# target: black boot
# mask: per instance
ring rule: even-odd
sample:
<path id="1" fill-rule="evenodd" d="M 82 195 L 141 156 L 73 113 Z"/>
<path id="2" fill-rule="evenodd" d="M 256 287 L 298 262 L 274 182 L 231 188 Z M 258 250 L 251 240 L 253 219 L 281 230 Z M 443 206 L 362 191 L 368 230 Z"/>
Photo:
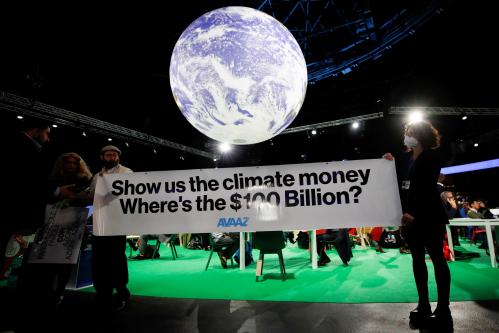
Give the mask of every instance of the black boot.
<path id="1" fill-rule="evenodd" d="M 431 315 L 431 307 L 429 303 L 425 304 L 418 304 L 417 308 L 411 311 L 410 314 L 409 318 L 410 320 L 409 324 L 411 329 L 416 329 L 423 328 L 427 327 L 429 323 L 429 319 Z"/>
<path id="2" fill-rule="evenodd" d="M 445 333 L 449 332 L 453 332 L 453 321 L 450 310 L 448 306 L 440 306 L 442 307 L 437 306 L 436 310 L 433 313 L 430 318 L 430 324 L 432 331 Z"/>

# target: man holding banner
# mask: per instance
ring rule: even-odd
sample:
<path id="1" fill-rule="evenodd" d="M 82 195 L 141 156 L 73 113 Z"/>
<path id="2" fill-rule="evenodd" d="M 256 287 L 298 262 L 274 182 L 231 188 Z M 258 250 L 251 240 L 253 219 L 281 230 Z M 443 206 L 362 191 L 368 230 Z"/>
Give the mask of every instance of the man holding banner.
<path id="1" fill-rule="evenodd" d="M 122 234 L 106 236 L 101 236 L 96 231 L 96 226 L 94 223 L 94 234 L 92 238 L 92 263 L 93 281 L 96 292 L 96 298 L 98 305 L 105 309 L 109 309 L 114 306 L 118 310 L 124 309 L 130 296 L 130 293 L 127 287 L 128 279 L 128 273 L 127 258 L 125 253 L 126 247 L 126 234 Z M 91 188 L 91 193 L 95 196 L 95 190 L 98 183 L 103 181 L 110 174 L 117 174 L 132 173 L 132 170 L 120 164 L 121 150 L 115 146 L 109 145 L 102 148 L 100 153 L 103 164 L 102 170 L 92 179 Z M 117 293 L 113 301 L 113 293 L 115 289 Z"/>

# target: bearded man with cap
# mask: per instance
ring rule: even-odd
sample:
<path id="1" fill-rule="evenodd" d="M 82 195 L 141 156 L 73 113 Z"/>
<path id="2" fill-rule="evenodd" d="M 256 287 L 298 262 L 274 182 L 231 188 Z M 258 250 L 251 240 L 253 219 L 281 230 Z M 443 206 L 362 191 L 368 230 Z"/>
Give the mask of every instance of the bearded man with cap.
<path id="1" fill-rule="evenodd" d="M 96 293 L 96 300 L 98 305 L 105 309 L 109 309 L 113 307 L 118 310 L 124 309 L 130 296 L 130 293 L 127 287 L 128 279 L 128 273 L 127 258 L 125 253 L 126 247 L 126 235 L 121 235 L 117 236 L 93 236 L 92 241 L 92 266 L 93 282 Z M 107 145 L 101 149 L 100 156 L 103 163 L 103 167 L 99 173 L 93 177 L 90 188 L 92 195 L 94 195 L 98 177 L 101 177 L 107 174 L 124 173 L 130 173 L 134 171 L 120 164 L 121 150 L 115 146 L 111 145 Z M 115 289 L 117 294 L 112 296 Z"/>

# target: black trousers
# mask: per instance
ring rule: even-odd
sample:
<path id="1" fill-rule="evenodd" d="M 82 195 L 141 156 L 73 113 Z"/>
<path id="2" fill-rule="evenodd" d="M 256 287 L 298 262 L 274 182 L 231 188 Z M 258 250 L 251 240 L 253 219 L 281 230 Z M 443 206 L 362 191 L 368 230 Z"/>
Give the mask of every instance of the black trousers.
<path id="1" fill-rule="evenodd" d="M 316 236 L 317 242 L 317 252 L 321 259 L 323 259 L 328 256 L 325 252 L 325 246 L 326 242 L 332 242 L 339 255 L 341 259 L 344 263 L 348 263 L 353 256 L 351 248 L 350 243 L 349 237 L 347 229 L 337 229 L 329 232 L 325 234 L 318 235 Z"/>
<path id="2" fill-rule="evenodd" d="M 419 298 L 419 303 L 424 304 L 429 303 L 428 288 L 428 272 L 425 260 L 425 252 L 427 251 L 433 263 L 435 277 L 438 293 L 438 307 L 448 307 L 450 295 L 450 281 L 451 283 L 450 272 L 443 251 L 445 228 L 445 224 L 430 224 L 418 225 L 416 220 L 413 226 L 405 227 L 404 234 L 410 248 L 413 261 L 413 271 Z"/>
<path id="3" fill-rule="evenodd" d="M 119 294 L 129 294 L 127 287 L 128 279 L 128 269 L 126 253 L 126 236 L 92 236 L 92 270 L 93 282 L 97 298 L 104 302 L 110 301 L 114 290 Z M 126 297 L 128 295 L 121 295 Z"/>

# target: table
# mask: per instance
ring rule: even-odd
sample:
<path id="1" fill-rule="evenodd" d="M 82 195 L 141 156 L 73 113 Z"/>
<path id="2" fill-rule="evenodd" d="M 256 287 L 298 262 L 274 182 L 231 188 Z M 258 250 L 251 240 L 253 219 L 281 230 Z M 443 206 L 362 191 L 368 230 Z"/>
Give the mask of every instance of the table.
<path id="1" fill-rule="evenodd" d="M 460 218 L 457 218 L 449 220 L 449 224 L 446 225 L 449 248 L 452 254 L 452 261 L 454 261 L 454 252 L 450 226 L 485 226 L 491 262 L 491 266 L 495 268 L 497 267 L 497 264 L 495 250 L 492 234 L 492 226 L 499 226 L 499 219 L 480 219 Z"/>

